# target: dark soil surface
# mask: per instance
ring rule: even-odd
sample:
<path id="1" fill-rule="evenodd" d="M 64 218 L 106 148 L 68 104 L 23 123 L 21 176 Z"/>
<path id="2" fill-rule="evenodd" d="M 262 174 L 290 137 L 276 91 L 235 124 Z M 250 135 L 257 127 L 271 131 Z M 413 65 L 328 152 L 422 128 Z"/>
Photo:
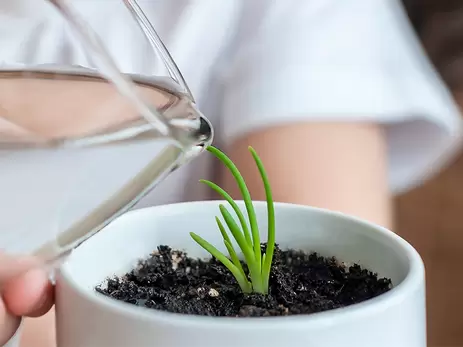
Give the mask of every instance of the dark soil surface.
<path id="1" fill-rule="evenodd" d="M 381 278 L 356 264 L 347 267 L 339 263 L 333 258 L 328 259 L 315 254 L 307 254 L 293 250 L 283 251 L 276 247 L 270 281 L 269 295 L 265 296 L 257 294 L 243 294 L 234 278 L 225 267 L 214 259 L 208 261 L 189 258 L 183 252 L 172 250 L 166 246 L 160 246 L 149 259 L 141 261 L 138 267 L 121 278 L 110 278 L 102 285 L 96 288 L 98 292 L 118 300 L 150 308 L 177 313 L 213 316 L 246 317 L 267 316 L 282 316 L 300 314 L 308 314 L 343 307 L 364 301 L 386 292 L 391 288 L 391 280 Z"/>

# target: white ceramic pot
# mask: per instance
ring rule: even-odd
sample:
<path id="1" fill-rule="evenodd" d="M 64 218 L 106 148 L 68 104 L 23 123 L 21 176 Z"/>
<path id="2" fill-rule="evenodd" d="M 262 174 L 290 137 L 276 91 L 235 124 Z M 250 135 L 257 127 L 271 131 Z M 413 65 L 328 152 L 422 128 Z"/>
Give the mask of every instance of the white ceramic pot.
<path id="1" fill-rule="evenodd" d="M 282 248 L 293 248 L 317 252 L 325 256 L 335 256 L 341 261 L 358 263 L 384 277 L 391 278 L 394 286 L 392 290 L 371 300 L 344 308 L 305 316 L 253 318 L 217 318 L 174 314 L 138 307 L 107 298 L 95 292 L 94 287 L 110 276 L 127 272 L 141 258 L 146 257 L 161 244 L 184 250 L 191 256 L 208 257 L 206 253 L 190 237 L 188 232 L 196 232 L 225 252 L 214 218 L 219 213 L 217 201 L 168 205 L 133 211 L 121 217 L 75 251 L 59 273 L 57 279 L 57 338 L 60 347 L 254 347 L 258 346 L 273 347 L 422 347 L 426 347 L 425 290 L 424 267 L 420 256 L 407 242 L 388 230 L 345 215 L 324 210 L 288 204 L 276 204 L 277 242 Z M 266 233 L 266 203 L 256 201 L 255 206 L 262 235 Z"/>

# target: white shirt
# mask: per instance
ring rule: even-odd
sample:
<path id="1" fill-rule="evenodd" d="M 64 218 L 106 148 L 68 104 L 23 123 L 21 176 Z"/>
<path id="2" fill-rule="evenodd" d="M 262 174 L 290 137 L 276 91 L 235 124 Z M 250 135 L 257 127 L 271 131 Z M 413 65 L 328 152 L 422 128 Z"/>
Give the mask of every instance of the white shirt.
<path id="1" fill-rule="evenodd" d="M 406 190 L 428 178 L 444 165 L 459 146 L 461 127 L 459 114 L 450 94 L 427 59 L 412 30 L 398 0 L 311 0 L 269 0 L 139 0 L 140 4 L 150 18 L 184 75 L 201 109 L 215 126 L 217 143 L 229 143 L 238 135 L 272 125 L 312 121 L 376 122 L 384 125 L 388 139 L 391 190 L 396 193 Z M 29 250 L 52 236 L 63 191 L 58 181 L 65 174 L 53 176 L 52 168 L 37 167 L 36 162 L 0 157 L 0 191 L 11 195 L 8 208 L 4 197 L 0 202 L 0 215 L 0 247 Z M 36 0 L 0 0 L 0 61 L 3 66 L 20 63 L 32 65 L 57 64 L 92 66 L 70 30 L 55 11 Z M 162 70 L 121 1 L 109 0 L 71 0 L 72 4 L 99 34 L 123 71 L 147 75 L 161 74 Z M 210 156 L 204 156 L 170 177 L 142 202 L 143 206 L 206 198 L 209 190 L 196 182 L 200 178 L 212 179 Z M 42 175 L 49 182 L 40 185 L 26 184 L 22 192 L 9 190 L 11 180 L 27 179 L 33 169 L 35 177 Z M 97 162 L 103 154 L 94 151 L 92 161 Z M 60 166 L 73 166 L 62 159 Z M 11 204 L 11 197 L 15 197 L 17 203 Z"/>

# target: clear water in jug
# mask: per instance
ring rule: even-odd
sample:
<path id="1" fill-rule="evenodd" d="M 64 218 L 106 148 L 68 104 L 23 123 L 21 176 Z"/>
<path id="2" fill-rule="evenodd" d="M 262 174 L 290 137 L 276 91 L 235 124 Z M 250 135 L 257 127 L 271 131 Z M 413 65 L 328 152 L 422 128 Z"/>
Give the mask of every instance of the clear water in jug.
<path id="1" fill-rule="evenodd" d="M 169 76 L 150 77 L 134 74 L 122 74 L 98 37 L 79 15 L 72 10 L 72 3 L 61 0 L 43 0 L 43 6 L 53 6 L 75 33 L 94 65 L 92 69 L 66 64 L 34 65 L 20 64 L 0 66 L 0 165 L 2 172 L 0 183 L 0 204 L 3 216 L 0 220 L 0 230 L 9 236 L 1 247 L 13 252 L 34 253 L 49 263 L 58 260 L 135 204 L 173 171 L 201 153 L 212 142 L 213 132 L 208 121 L 197 108 L 190 91 L 173 60 L 149 21 L 135 0 L 123 0 L 128 11 L 165 66 Z"/>

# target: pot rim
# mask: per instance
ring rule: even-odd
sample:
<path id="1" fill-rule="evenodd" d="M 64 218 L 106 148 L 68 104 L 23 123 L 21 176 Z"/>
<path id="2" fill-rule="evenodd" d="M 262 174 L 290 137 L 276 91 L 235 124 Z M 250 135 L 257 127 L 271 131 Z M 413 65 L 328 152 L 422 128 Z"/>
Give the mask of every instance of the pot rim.
<path id="1" fill-rule="evenodd" d="M 225 327 L 238 330 L 252 330 L 258 328 L 277 328 L 284 324 L 286 329 L 297 329 L 301 326 L 308 327 L 336 325 L 340 324 L 344 321 L 380 314 L 392 305 L 398 305 L 409 298 L 410 294 L 420 289 L 424 281 L 424 264 L 419 254 L 408 242 L 388 229 L 362 219 L 342 213 L 321 208 L 288 203 L 275 202 L 275 209 L 287 208 L 299 210 L 303 213 L 309 211 L 326 215 L 330 218 L 339 218 L 353 222 L 377 232 L 408 259 L 409 271 L 403 280 L 389 291 L 374 298 L 342 308 L 319 312 L 308 315 L 295 315 L 279 317 L 212 317 L 196 315 L 180 314 L 145 308 L 112 299 L 96 292 L 90 292 L 75 282 L 71 274 L 67 271 L 65 262 L 59 272 L 58 281 L 63 281 L 79 296 L 101 310 L 105 310 L 111 315 L 121 315 L 133 320 L 140 320 L 182 328 L 202 328 L 206 327 L 209 329 Z M 121 217 L 130 215 L 133 219 L 138 214 L 150 212 L 162 213 L 174 209 L 184 209 L 193 206 L 204 208 L 211 206 L 217 207 L 219 203 L 225 203 L 221 200 L 210 200 L 206 201 L 183 202 L 156 206 L 130 211 Z M 266 201 L 252 201 L 256 205 L 265 205 Z M 236 200 L 239 206 L 244 203 L 240 200 Z M 72 254 L 68 257 L 72 258 Z"/>

